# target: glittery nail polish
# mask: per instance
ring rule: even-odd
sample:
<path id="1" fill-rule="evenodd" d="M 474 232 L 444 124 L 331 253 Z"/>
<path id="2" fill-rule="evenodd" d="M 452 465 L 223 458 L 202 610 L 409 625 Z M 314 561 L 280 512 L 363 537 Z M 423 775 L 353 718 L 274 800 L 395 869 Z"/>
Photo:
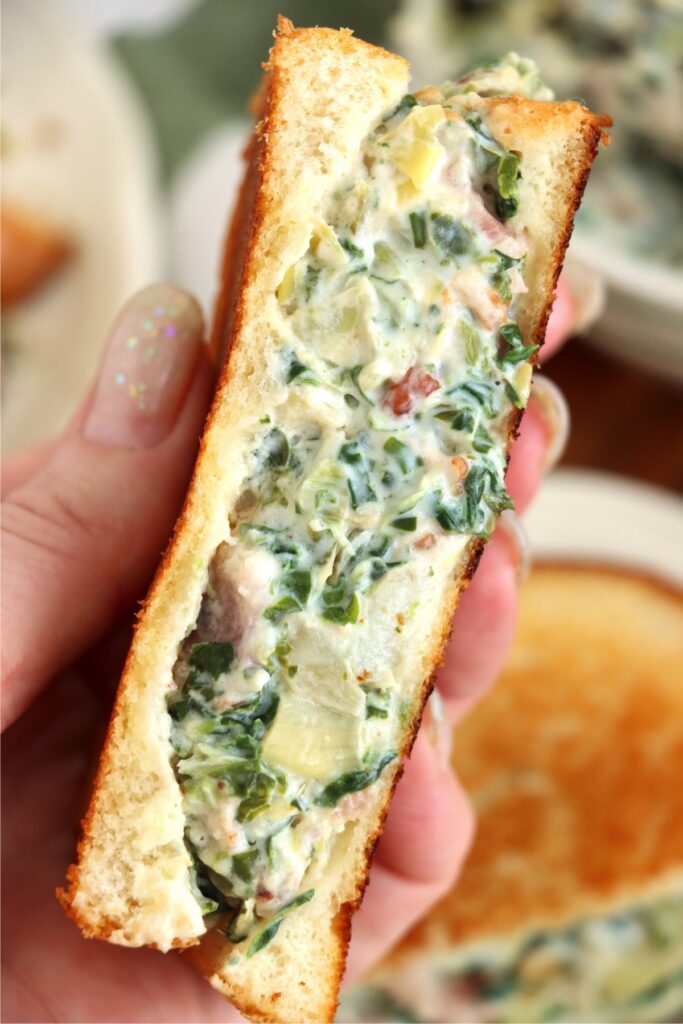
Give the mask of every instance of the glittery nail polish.
<path id="1" fill-rule="evenodd" d="M 91 403 L 82 431 L 88 439 L 116 447 L 131 448 L 150 447 L 160 442 L 172 429 L 197 364 L 203 337 L 203 318 L 199 306 L 190 295 L 170 285 L 161 284 L 152 286 L 135 295 L 120 313 L 112 327 L 99 371 Z"/>

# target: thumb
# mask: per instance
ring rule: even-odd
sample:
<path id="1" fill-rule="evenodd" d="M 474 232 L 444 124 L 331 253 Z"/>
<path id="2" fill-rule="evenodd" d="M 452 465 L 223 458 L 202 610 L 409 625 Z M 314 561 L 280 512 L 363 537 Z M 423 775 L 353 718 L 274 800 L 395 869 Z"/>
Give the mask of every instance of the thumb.
<path id="1" fill-rule="evenodd" d="M 3 726 L 16 719 L 50 678 L 92 645 L 142 593 L 165 544 L 187 484 L 211 388 L 211 373 L 203 344 L 202 312 L 193 298 L 169 285 L 155 285 L 134 296 L 113 325 L 95 385 L 64 436 L 41 452 L 29 473 L 24 468 L 2 506 L 2 585 L 3 653 L 1 674 Z"/>

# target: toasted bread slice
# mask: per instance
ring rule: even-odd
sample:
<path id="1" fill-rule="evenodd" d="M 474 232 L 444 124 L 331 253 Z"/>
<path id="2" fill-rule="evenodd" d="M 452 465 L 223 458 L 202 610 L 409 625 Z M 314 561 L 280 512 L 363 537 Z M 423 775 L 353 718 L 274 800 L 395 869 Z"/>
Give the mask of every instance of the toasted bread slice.
<path id="1" fill-rule="evenodd" d="M 230 530 L 226 521 L 253 470 L 254 451 L 265 420 L 285 409 L 289 393 L 283 389 L 281 355 L 292 321 L 283 314 L 315 231 L 340 187 L 358 167 L 363 140 L 399 105 L 408 87 L 408 66 L 402 59 L 354 39 L 349 31 L 296 30 L 282 18 L 269 64 L 264 113 L 249 152 L 250 164 L 227 249 L 214 332 L 214 350 L 230 350 L 208 421 L 190 490 L 172 541 L 143 609 L 121 684 L 79 852 L 63 904 L 86 934 L 130 945 L 183 946 L 208 979 L 254 1021 L 320 1021 L 333 1019 L 353 913 L 362 898 L 372 850 L 381 830 L 402 758 L 408 753 L 446 640 L 455 603 L 475 568 L 484 542 L 483 535 L 462 535 L 446 561 L 421 552 L 418 568 L 394 568 L 359 604 L 329 609 L 331 590 L 321 616 L 338 624 L 324 629 L 357 670 L 365 657 L 392 657 L 393 694 L 402 711 L 395 724 L 394 760 L 380 762 L 377 775 L 346 822 L 315 878 L 315 896 L 283 920 L 275 938 L 255 956 L 253 939 L 229 939 L 206 924 L 189 883 L 182 792 L 175 774 L 167 698 L 177 689 L 173 673 L 201 623 L 204 597 L 212 591 L 210 565 Z M 518 212 L 511 222 L 526 246 L 526 293 L 519 297 L 514 310 L 527 346 L 540 346 L 573 219 L 601 133 L 600 120 L 576 103 L 544 104 L 515 97 L 472 101 L 500 145 L 519 154 Z M 509 403 L 497 422 L 496 446 L 501 472 L 521 411 Z M 400 418 L 406 382 L 389 374 L 392 383 L 377 415 Z M 357 247 L 347 242 L 346 257 L 333 236 L 334 257 L 364 272 Z M 373 670 L 358 671 L 351 685 L 355 701 Z M 309 400 L 291 389 L 298 409 Z M 430 375 L 423 395 L 439 385 Z M 282 607 L 266 609 L 276 622 Z M 519 389 L 526 395 L 530 371 Z M 415 528 L 409 517 L 402 530 Z M 414 245 L 427 244 L 418 233 Z"/>
<path id="2" fill-rule="evenodd" d="M 680 908 L 683 897 L 683 789 L 680 784 L 683 743 L 681 668 L 683 661 L 683 593 L 656 580 L 618 569 L 572 565 L 538 565 L 522 588 L 518 629 L 511 658 L 495 688 L 455 732 L 453 764 L 476 806 L 478 825 L 474 845 L 457 886 L 421 921 L 374 973 L 372 981 L 414 1012 L 417 1020 L 479 1020 L 481 993 L 462 976 L 474 965 L 484 988 L 486 971 L 509 971 L 528 941 L 546 935 L 562 949 L 562 935 L 576 933 L 582 922 L 621 917 L 621 934 L 626 934 L 626 915 L 671 901 Z M 637 932 L 601 974 L 598 955 L 608 948 L 605 928 L 603 941 L 588 950 L 588 962 L 573 959 L 569 998 L 561 989 L 549 997 L 542 985 L 553 980 L 552 959 L 547 959 L 545 976 L 528 974 L 529 990 L 524 994 L 524 974 L 493 998 L 510 1001 L 487 1009 L 496 1019 L 537 1021 L 548 1006 L 556 1005 L 552 1020 L 665 1020 L 681 1006 L 676 997 L 683 929 L 679 929 L 677 961 L 673 942 L 658 941 L 653 964 L 637 945 Z M 669 969 L 673 983 L 669 992 L 655 986 Z M 626 959 L 638 953 L 639 964 Z M 651 977 L 649 967 L 664 973 Z"/>

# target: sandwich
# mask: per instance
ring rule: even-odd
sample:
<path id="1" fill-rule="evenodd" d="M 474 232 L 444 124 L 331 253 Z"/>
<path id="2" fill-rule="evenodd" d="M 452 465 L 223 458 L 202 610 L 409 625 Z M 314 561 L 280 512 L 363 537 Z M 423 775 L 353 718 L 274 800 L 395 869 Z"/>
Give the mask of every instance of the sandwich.
<path id="1" fill-rule="evenodd" d="M 453 761 L 473 799 L 479 820 L 474 845 L 458 884 L 349 999 L 341 1020 L 459 1022 L 644 1022 L 681 1020 L 683 1005 L 683 731 L 681 672 L 683 664 L 683 593 L 649 578 L 615 570 L 570 565 L 537 567 L 523 588 L 518 633 L 509 663 L 493 691 L 455 732 Z"/>
<path id="2" fill-rule="evenodd" d="M 242 192 L 228 238 L 213 336 L 214 352 L 227 354 L 184 508 L 137 624 L 64 904 L 85 934 L 123 944 L 185 949 L 209 981 L 254 1021 L 324 1021 L 333 1018 L 353 914 L 363 895 L 371 855 L 445 644 L 453 610 L 501 510 L 511 506 L 503 478 L 510 444 L 522 413 L 574 215 L 604 123 L 578 103 L 555 104 L 528 98 L 542 89 L 533 67 L 515 55 L 467 80 L 411 95 L 406 61 L 353 38 L 349 31 L 297 30 L 282 18 L 268 65 Z"/>

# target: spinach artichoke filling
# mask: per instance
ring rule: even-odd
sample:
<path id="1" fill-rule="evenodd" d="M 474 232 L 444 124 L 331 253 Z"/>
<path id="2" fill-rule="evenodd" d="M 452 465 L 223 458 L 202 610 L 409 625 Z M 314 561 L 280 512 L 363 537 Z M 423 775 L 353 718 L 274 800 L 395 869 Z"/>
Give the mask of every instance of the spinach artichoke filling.
<path id="1" fill-rule="evenodd" d="M 493 140 L 478 98 L 469 88 L 448 85 L 406 98 L 373 129 L 361 148 L 355 173 L 333 193 L 324 219 L 313 219 L 307 248 L 285 272 L 273 300 L 280 342 L 278 371 L 282 397 L 264 411 L 255 430 L 251 464 L 229 516 L 225 539 L 213 556 L 198 617 L 179 650 L 169 702 L 174 767 L 183 795 L 187 845 L 195 865 L 192 883 L 203 913 L 226 913 L 225 934 L 252 955 L 272 939 L 285 915 L 313 897 L 317 877 L 340 833 L 369 807 L 375 787 L 400 750 L 402 721 L 414 710 L 397 686 L 398 657 L 390 637 L 409 629 L 421 595 L 395 615 L 377 654 L 364 654 L 365 631 L 372 631 L 368 602 L 391 591 L 414 565 L 441 585 L 453 573 L 471 537 L 488 537 L 497 513 L 512 506 L 504 485 L 505 447 L 511 414 L 526 403 L 535 346 L 525 344 L 514 318 L 514 298 L 525 291 L 523 231 L 505 225 L 517 213 L 520 159 Z"/>
<path id="2" fill-rule="evenodd" d="M 683 895 L 675 895 L 621 914 L 578 921 L 565 929 L 538 931 L 519 943 L 487 947 L 465 955 L 453 950 L 454 966 L 449 966 L 445 955 L 432 955 L 412 969 L 404 964 L 400 977 L 385 978 L 379 986 L 359 986 L 345 1002 L 340 1019 L 346 1021 L 454 1021 L 527 1022 L 628 1021 L 664 1020 L 683 1006 Z"/>

